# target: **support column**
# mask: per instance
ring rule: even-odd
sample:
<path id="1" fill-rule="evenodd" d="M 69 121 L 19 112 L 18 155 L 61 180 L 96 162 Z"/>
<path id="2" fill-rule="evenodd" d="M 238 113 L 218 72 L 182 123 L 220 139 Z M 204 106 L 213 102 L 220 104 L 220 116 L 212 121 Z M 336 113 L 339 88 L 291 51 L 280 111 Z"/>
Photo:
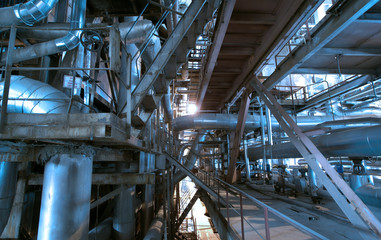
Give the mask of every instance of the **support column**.
<path id="1" fill-rule="evenodd" d="M 238 119 L 237 118 L 237 122 L 231 153 L 231 157 L 228 169 L 227 182 L 231 183 L 235 183 L 237 179 L 236 180 L 237 176 L 235 168 L 238 156 L 239 156 L 240 144 L 243 134 L 246 120 L 249 106 L 250 104 L 249 92 L 250 91 L 246 90 L 242 97 L 241 102 Z"/>
<path id="2" fill-rule="evenodd" d="M 50 158 L 45 166 L 39 226 L 38 233 L 38 240 L 53 239 L 57 240 L 76 239 L 88 239 L 91 189 L 92 165 L 92 157 L 78 154 L 57 154 Z"/>

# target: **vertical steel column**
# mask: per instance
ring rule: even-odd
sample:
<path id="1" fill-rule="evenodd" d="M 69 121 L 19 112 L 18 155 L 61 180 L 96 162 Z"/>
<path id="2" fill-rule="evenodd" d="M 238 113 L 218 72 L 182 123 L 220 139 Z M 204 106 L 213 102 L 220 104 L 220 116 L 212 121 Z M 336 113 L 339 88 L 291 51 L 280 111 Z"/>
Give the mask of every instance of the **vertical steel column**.
<path id="1" fill-rule="evenodd" d="M 370 227 L 379 238 L 381 235 L 381 223 L 372 213 L 369 209 L 353 191 L 337 172 L 332 167 L 325 157 L 321 153 L 312 142 L 301 130 L 295 123 L 291 117 L 284 110 L 277 101 L 256 77 L 254 77 L 251 82 L 252 86 L 265 103 L 270 109 L 272 113 L 289 137 L 291 141 L 305 159 L 309 165 L 322 182 L 330 194 L 353 225 L 362 229 L 359 233 L 365 239 L 373 239 L 374 237 L 367 231 Z M 325 172 L 321 169 L 317 162 L 321 164 L 325 171 Z M 327 177 L 329 176 L 332 180 L 332 181 Z"/>
<path id="2" fill-rule="evenodd" d="M 7 110 L 9 91 L 11 74 L 13 61 L 13 52 L 15 45 L 16 36 L 16 32 L 17 30 L 15 25 L 13 24 L 11 27 L 8 45 L 8 51 L 6 59 L 5 73 L 4 88 L 2 96 L 1 114 L 0 119 L 0 132 L 4 133 L 5 129 L 5 125 L 7 122 Z"/>
<path id="3" fill-rule="evenodd" d="M 53 239 L 57 240 L 76 239 L 87 239 L 89 228 L 89 221 L 91 188 L 92 166 L 92 157 L 88 157 L 84 155 L 74 154 L 57 154 L 48 161 L 45 166 L 40 217 L 38 232 L 38 240 Z"/>

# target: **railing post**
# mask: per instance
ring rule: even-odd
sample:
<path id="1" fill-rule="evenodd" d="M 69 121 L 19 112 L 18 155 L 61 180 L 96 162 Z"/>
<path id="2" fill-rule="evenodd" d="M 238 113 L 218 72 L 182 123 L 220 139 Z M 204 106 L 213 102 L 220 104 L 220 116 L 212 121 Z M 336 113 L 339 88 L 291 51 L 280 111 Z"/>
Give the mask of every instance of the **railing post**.
<path id="1" fill-rule="evenodd" d="M 242 240 L 244 240 L 245 239 L 244 234 L 244 221 L 243 210 L 242 195 L 240 192 L 240 208 L 241 222 Z"/>
<path id="2" fill-rule="evenodd" d="M 264 207 L 264 211 L 265 225 L 266 236 L 266 240 L 270 240 L 270 233 L 269 229 L 268 214 L 268 208 L 266 207 Z"/>
<path id="3" fill-rule="evenodd" d="M 229 217 L 229 201 L 228 194 L 228 190 L 227 185 L 225 189 L 226 191 L 226 202 L 227 214 L 228 226 L 230 224 Z"/>

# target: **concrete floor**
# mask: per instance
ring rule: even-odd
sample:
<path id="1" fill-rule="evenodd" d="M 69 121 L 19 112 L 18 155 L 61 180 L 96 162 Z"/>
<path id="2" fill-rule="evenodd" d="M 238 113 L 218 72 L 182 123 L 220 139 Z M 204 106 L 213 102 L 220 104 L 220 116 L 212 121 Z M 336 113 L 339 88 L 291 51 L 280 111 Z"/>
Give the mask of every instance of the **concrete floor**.
<path id="1" fill-rule="evenodd" d="M 321 200 L 320 204 L 313 204 L 311 200 L 308 196 L 298 196 L 297 198 L 273 193 L 273 189 L 271 185 L 259 185 L 252 184 L 248 185 L 239 185 L 239 188 L 270 206 L 302 224 L 321 234 L 329 239 L 341 240 L 350 239 L 361 239 L 357 231 L 344 216 L 344 215 L 333 200 L 327 199 Z M 302 239 L 313 239 L 313 238 L 301 232 L 277 217 L 270 214 L 270 231 L 271 239 Z M 263 211 L 253 206 L 252 202 L 247 201 L 243 201 L 245 211 L 244 215 L 263 237 L 265 238 L 264 232 Z M 245 223 L 245 239 L 262 239 Z M 241 232 L 240 218 L 235 214 L 231 221 L 237 232 Z M 381 209 L 369 206 L 370 208 L 379 219 L 381 215 Z M 239 207 L 238 196 L 235 201 L 238 201 L 233 205 Z M 229 215 L 234 214 L 230 210 Z M 254 187 L 257 191 L 253 190 Z"/>

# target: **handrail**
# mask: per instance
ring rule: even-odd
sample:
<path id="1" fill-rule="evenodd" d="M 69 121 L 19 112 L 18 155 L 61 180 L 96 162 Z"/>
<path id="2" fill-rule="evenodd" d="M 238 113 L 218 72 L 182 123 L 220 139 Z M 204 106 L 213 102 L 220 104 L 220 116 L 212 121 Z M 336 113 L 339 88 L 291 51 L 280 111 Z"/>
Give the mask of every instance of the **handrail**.
<path id="1" fill-rule="evenodd" d="M 329 239 L 325 237 L 309 228 L 278 211 L 264 203 L 252 196 L 234 186 L 226 182 L 219 178 L 217 178 L 210 174 L 205 172 L 206 171 L 199 170 L 200 172 L 204 172 L 204 174 L 208 175 L 208 177 L 223 184 L 228 187 L 227 191 L 229 190 L 233 190 L 238 193 L 260 206 L 266 211 L 266 209 L 273 214 L 286 222 L 290 224 L 299 230 L 313 237 L 320 239 Z"/>

